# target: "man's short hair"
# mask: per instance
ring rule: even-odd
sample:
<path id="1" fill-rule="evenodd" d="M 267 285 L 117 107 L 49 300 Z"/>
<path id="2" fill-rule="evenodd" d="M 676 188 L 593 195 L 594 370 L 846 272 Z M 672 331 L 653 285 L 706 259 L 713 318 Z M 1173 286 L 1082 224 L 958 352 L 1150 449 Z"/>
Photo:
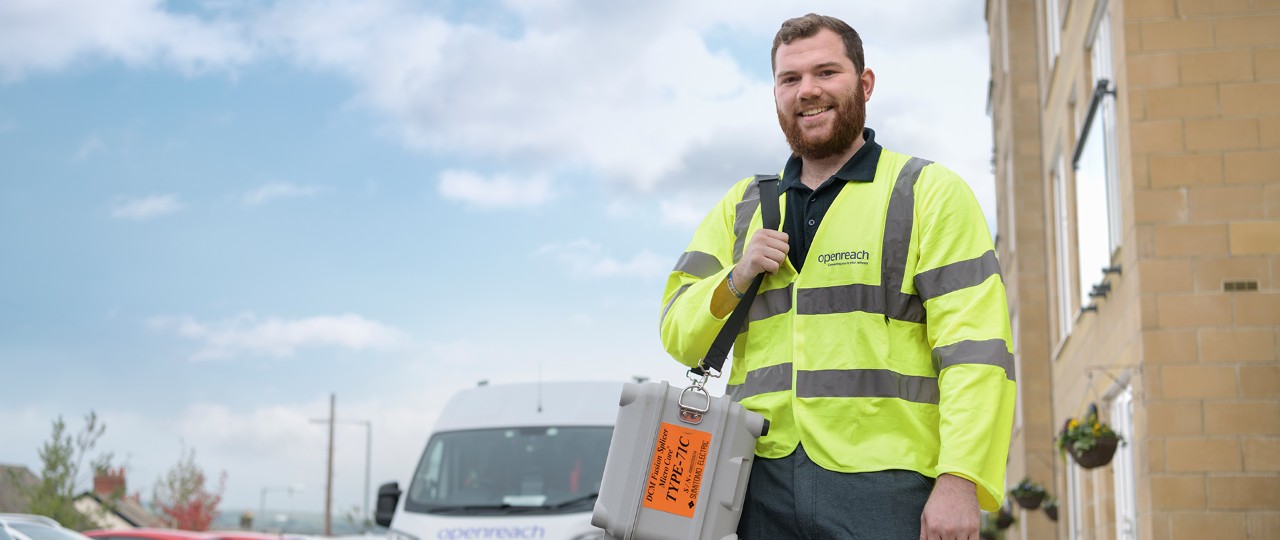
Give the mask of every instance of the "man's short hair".
<path id="1" fill-rule="evenodd" d="M 774 39 L 771 54 L 771 63 L 772 69 L 776 70 L 776 53 L 781 44 L 790 44 L 793 40 L 812 37 L 823 29 L 827 29 L 836 33 L 842 40 L 848 57 L 852 62 L 856 70 L 860 74 L 864 67 L 864 57 L 862 41 L 859 35 L 853 28 L 843 21 L 834 17 L 810 13 L 801 17 L 789 19 L 782 24 Z"/>

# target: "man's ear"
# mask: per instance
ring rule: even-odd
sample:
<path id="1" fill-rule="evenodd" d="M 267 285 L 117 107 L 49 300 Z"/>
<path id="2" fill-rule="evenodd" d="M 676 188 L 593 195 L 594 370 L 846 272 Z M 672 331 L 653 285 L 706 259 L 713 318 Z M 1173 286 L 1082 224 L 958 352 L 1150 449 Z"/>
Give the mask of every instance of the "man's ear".
<path id="1" fill-rule="evenodd" d="M 865 97 L 867 101 L 870 101 L 875 85 L 875 75 L 871 68 L 865 66 L 859 77 L 863 88 Z"/>

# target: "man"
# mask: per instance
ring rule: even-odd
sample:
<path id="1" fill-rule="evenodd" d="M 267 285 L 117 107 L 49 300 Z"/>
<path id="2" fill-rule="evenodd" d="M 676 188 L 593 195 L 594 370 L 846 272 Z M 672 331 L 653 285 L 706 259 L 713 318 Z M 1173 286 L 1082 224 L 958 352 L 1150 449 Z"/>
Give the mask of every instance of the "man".
<path id="1" fill-rule="evenodd" d="M 864 125 L 866 104 L 874 90 L 875 74 L 864 66 L 859 34 L 839 19 L 811 14 L 784 22 L 773 44 L 775 102 L 780 125 L 793 152 L 779 180 L 782 231 L 761 230 L 757 184 L 751 177 L 737 183 L 703 221 L 666 283 L 660 331 L 666 350 L 685 365 L 695 366 L 756 274 L 767 274 L 734 347 L 728 394 L 771 421 L 769 433 L 759 441 L 738 533 L 746 539 L 808 538 L 927 539 L 978 538 L 980 507 L 990 511 L 1000 508 L 1015 396 L 1011 339 L 1004 287 L 984 217 L 968 185 L 945 167 L 883 149 Z"/>

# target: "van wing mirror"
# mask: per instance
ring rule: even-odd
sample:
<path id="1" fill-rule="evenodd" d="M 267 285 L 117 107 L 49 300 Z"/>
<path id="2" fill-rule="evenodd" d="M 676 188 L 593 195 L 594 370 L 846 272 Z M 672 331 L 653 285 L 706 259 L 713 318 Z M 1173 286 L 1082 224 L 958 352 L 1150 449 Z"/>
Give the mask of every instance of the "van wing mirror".
<path id="1" fill-rule="evenodd" d="M 390 527 L 399 499 L 402 493 L 398 486 L 398 482 L 389 482 L 379 486 L 375 512 L 375 522 L 382 527 Z"/>

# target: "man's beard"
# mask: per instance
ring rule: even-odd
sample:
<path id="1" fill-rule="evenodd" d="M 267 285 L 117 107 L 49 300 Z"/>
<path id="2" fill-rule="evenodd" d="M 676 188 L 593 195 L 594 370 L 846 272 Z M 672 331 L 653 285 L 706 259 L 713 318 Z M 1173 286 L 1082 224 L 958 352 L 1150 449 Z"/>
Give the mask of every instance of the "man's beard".
<path id="1" fill-rule="evenodd" d="M 782 112 L 778 111 L 779 122 L 789 145 L 794 153 L 804 159 L 819 160 L 842 154 L 848 150 L 862 133 L 864 128 L 866 113 L 865 92 L 859 83 L 853 96 L 837 96 L 834 111 L 837 115 L 830 135 L 825 139 L 807 139 L 802 133 L 797 116 L 793 115 L 784 116 Z"/>

